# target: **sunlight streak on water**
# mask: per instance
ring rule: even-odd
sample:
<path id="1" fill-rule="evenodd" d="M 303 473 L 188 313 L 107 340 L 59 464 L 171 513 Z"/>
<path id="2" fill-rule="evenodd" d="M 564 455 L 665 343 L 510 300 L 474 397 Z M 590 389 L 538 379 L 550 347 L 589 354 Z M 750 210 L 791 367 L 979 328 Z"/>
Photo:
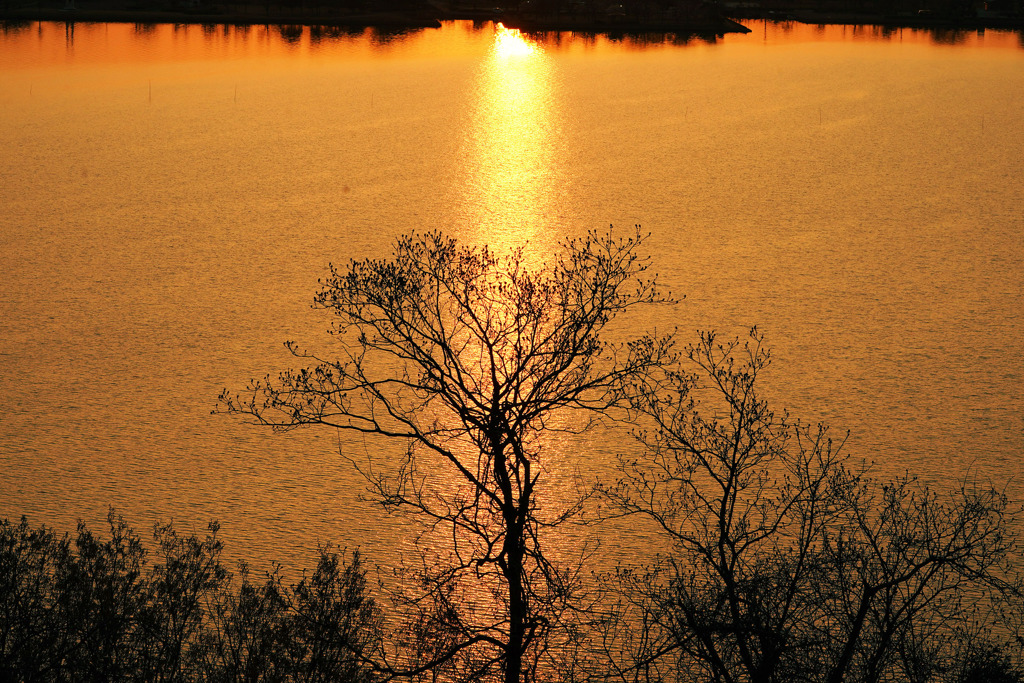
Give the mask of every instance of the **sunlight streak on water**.
<path id="1" fill-rule="evenodd" d="M 545 236 L 543 229 L 548 224 L 562 180 L 559 164 L 559 113 L 555 103 L 552 67 L 544 50 L 516 30 L 510 30 L 499 24 L 495 29 L 493 45 L 480 69 L 470 127 L 464 138 L 463 193 L 461 200 L 469 227 L 479 240 L 499 250 L 520 245 L 523 241 Z"/>

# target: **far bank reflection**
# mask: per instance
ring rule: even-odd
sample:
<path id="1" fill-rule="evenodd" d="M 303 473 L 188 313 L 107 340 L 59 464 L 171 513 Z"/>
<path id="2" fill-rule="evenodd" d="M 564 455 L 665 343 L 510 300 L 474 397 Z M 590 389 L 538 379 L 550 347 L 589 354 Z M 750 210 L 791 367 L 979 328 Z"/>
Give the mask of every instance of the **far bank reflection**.
<path id="1" fill-rule="evenodd" d="M 446 21 L 440 29 L 413 29 L 389 31 L 375 28 L 355 29 L 334 26 L 202 24 L 104 23 L 31 21 L 0 21 L 0 67 L 64 65 L 74 52 L 75 63 L 137 63 L 237 57 L 240 51 L 249 56 L 293 58 L 297 55 L 319 59 L 341 57 L 348 59 L 389 57 L 404 58 L 479 57 L 491 50 L 496 28 L 491 22 Z M 752 46 L 803 43 L 829 43 L 894 42 L 905 44 L 977 47 L 1020 50 L 1024 47 L 1024 32 L 1007 30 L 969 30 L 941 27 L 912 29 L 867 25 L 816 25 L 789 21 L 743 20 L 752 33 L 705 37 L 668 34 L 595 34 L 567 32 L 520 33 L 518 38 L 547 53 L 609 54 L 633 51 L 676 49 L 680 47 L 706 48 L 724 44 Z M 61 53 L 52 49 L 58 35 L 65 48 Z"/>

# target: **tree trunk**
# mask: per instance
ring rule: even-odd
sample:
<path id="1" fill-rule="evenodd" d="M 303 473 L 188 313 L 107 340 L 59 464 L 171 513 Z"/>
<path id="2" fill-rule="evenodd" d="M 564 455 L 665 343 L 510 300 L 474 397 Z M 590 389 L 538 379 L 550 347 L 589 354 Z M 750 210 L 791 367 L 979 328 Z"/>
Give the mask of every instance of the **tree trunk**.
<path id="1" fill-rule="evenodd" d="M 529 497 L 530 493 L 528 464 L 525 474 L 527 483 L 520 492 L 514 485 L 509 471 L 509 456 L 506 452 L 504 433 L 500 426 L 501 412 L 495 408 L 489 438 L 492 451 L 495 480 L 501 492 L 505 536 L 502 551 L 503 561 L 499 558 L 499 565 L 508 588 L 508 616 L 509 624 L 508 639 L 505 645 L 505 660 L 504 683 L 520 683 L 522 675 L 522 664 L 525 636 L 525 627 L 528 608 L 523 583 L 525 512 L 529 510 Z M 515 469 L 521 460 L 513 455 L 511 465 Z M 495 392 L 495 406 L 498 402 L 496 387 Z M 518 492 L 521 500 L 517 500 Z"/>
<path id="2" fill-rule="evenodd" d="M 504 570 L 509 592 L 509 637 L 507 645 L 504 683 L 520 683 L 527 608 L 522 579 L 523 559 L 522 521 L 514 518 L 510 520 L 506 518 L 506 537 L 505 541 L 506 563 Z M 517 518 L 516 507 L 513 503 L 510 507 Z"/>

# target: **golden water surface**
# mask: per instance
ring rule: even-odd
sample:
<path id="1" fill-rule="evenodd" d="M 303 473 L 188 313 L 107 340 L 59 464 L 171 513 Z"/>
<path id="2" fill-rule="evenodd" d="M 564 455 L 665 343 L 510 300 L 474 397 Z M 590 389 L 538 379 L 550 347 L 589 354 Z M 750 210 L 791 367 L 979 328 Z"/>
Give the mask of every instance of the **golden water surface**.
<path id="1" fill-rule="evenodd" d="M 306 28 L 29 24 L 4 26 L 0 43 L 0 514 L 68 528 L 79 516 L 95 523 L 112 504 L 138 526 L 172 518 L 190 529 L 216 517 L 243 556 L 287 560 L 324 539 L 386 555 L 405 534 L 356 496 L 362 485 L 336 452 L 376 452 L 380 446 L 313 429 L 278 436 L 210 413 L 219 390 L 293 364 L 280 344 L 287 338 L 327 350 L 326 320 L 307 306 L 327 263 L 386 254 L 393 237 L 413 229 L 440 229 L 503 249 L 525 244 L 539 260 L 563 239 L 600 226 L 644 224 L 654 268 L 683 303 L 629 323 L 630 329 L 678 327 L 683 338 L 710 326 L 732 336 L 758 324 L 776 351 L 769 391 L 795 414 L 851 433 L 848 451 L 890 473 L 906 470 L 945 483 L 970 469 L 1019 491 L 1024 432 L 1024 55 L 1018 33 L 948 33 L 752 23 L 752 33 L 713 40 L 520 34 L 491 24 L 457 23 L 407 34 L 341 33 Z M 608 461 L 626 444 L 602 441 L 567 448 L 566 461 Z"/>

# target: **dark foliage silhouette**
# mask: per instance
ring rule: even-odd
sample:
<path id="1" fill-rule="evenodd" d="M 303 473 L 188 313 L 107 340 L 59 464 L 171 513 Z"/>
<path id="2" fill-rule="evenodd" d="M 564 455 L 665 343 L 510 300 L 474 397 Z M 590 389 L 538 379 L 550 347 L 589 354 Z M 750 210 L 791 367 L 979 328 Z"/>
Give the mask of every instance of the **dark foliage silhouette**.
<path id="1" fill-rule="evenodd" d="M 609 617 L 603 648 L 622 680 L 809 681 L 929 681 L 947 677 L 960 666 L 968 680 L 988 665 L 1001 666 L 1004 662 L 988 650 L 966 653 L 981 624 L 992 627 L 1003 599 L 1018 596 L 1016 521 L 1002 492 L 967 480 L 952 491 L 936 492 L 908 477 L 881 482 L 853 468 L 822 426 L 810 427 L 772 410 L 759 393 L 758 379 L 770 361 L 756 329 L 747 342 L 719 343 L 711 333 L 685 351 L 680 366 L 636 393 L 635 409 L 646 418 L 639 434 L 643 455 L 622 461 L 621 480 L 603 489 L 618 514 L 646 517 L 662 532 L 671 551 L 646 569 L 621 572 L 625 592 L 618 611 Z"/>
<path id="2" fill-rule="evenodd" d="M 236 577 L 222 566 L 217 524 L 210 524 L 207 536 L 180 536 L 169 524 L 155 528 L 152 554 L 120 517 L 112 511 L 108 517 L 110 538 L 101 541 L 82 523 L 73 541 L 46 528 L 0 521 L 0 681 L 345 681 L 370 683 L 372 677 L 368 663 L 379 646 L 380 613 L 366 591 L 364 570 L 358 553 L 345 560 L 329 548 L 321 548 L 316 570 L 292 586 L 284 586 L 277 571 L 260 581 L 254 581 L 244 564 Z"/>

